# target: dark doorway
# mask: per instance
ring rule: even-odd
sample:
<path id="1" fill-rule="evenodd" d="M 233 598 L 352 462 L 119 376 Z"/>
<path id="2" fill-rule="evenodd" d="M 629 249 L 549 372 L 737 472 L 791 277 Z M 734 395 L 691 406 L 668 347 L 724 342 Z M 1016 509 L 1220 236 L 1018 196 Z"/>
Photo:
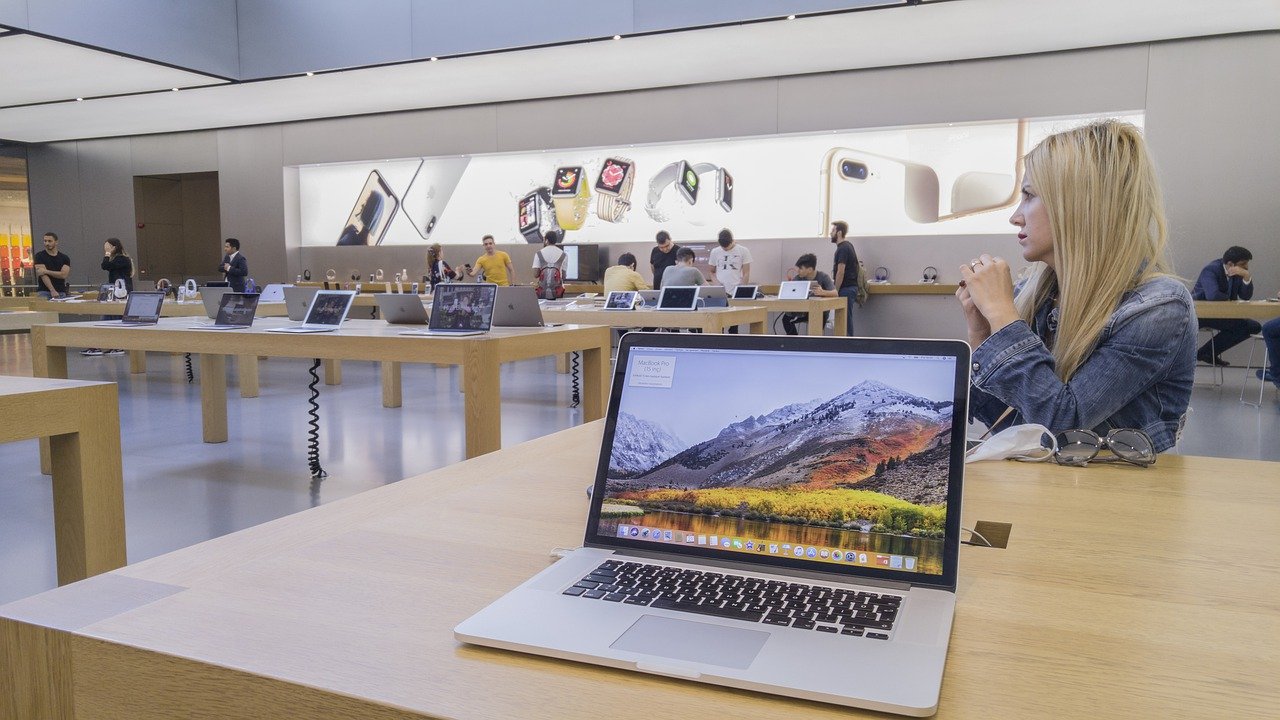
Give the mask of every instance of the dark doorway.
<path id="1" fill-rule="evenodd" d="M 213 278 L 222 253 L 221 244 L 218 172 L 203 172 L 166 175 L 134 176 L 135 217 L 137 226 L 137 246 L 138 278 L 152 281 L 166 278 L 177 284 L 188 278 L 206 279 Z"/>

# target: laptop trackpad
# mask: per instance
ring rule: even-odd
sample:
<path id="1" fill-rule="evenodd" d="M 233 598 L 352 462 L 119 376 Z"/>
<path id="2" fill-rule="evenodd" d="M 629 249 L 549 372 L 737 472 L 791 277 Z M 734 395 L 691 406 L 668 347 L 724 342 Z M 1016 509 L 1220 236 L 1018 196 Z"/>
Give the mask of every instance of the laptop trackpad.
<path id="1" fill-rule="evenodd" d="M 697 663 L 745 669 L 750 665 L 769 637 L 769 632 L 740 629 L 645 614 L 612 644 L 611 648 Z"/>

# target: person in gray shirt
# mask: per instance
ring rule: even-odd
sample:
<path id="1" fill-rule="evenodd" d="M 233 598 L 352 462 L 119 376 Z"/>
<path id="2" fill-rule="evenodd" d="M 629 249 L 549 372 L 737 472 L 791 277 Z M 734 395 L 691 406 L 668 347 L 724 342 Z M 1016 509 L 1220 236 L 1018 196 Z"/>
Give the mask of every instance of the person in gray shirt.
<path id="1" fill-rule="evenodd" d="M 682 247 L 677 252 L 675 264 L 664 271 L 662 282 L 662 287 L 677 286 L 700 286 L 706 284 L 706 279 L 694 265 L 695 253 L 691 248 Z"/>
<path id="2" fill-rule="evenodd" d="M 835 288 L 834 282 L 830 276 L 816 269 L 817 260 L 815 254 L 807 253 L 802 255 L 797 259 L 794 273 L 788 273 L 795 280 L 809 280 L 813 286 L 810 294 L 817 297 L 834 297 L 838 294 Z M 808 323 L 808 313 L 800 313 L 791 312 L 782 314 L 782 322 L 787 335 L 798 335 L 797 324 Z M 824 323 L 829 316 L 829 312 L 824 314 Z"/>

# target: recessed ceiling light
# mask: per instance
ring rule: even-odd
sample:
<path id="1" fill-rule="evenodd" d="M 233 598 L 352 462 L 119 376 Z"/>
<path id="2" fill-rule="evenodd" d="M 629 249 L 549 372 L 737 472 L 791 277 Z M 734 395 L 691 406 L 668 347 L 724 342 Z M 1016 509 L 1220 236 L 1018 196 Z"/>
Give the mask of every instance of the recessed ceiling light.
<path id="1" fill-rule="evenodd" d="M 621 39 L 621 35 L 614 35 L 613 38 L 615 40 L 619 40 Z"/>
<path id="2" fill-rule="evenodd" d="M 78 102 L 83 102 L 85 98 L 81 97 L 77 97 L 75 100 Z"/>
<path id="3" fill-rule="evenodd" d="M 796 15 L 792 14 L 786 17 L 787 20 L 792 20 L 796 19 Z"/>
<path id="4" fill-rule="evenodd" d="M 431 57 L 430 60 L 432 62 L 438 61 L 438 57 Z"/>
<path id="5" fill-rule="evenodd" d="M 308 77 L 311 77 L 315 75 L 315 73 L 310 71 L 306 73 L 307 78 Z"/>
<path id="6" fill-rule="evenodd" d="M 179 91 L 179 88 L 175 87 L 170 89 L 172 90 L 170 91 L 177 92 Z"/>

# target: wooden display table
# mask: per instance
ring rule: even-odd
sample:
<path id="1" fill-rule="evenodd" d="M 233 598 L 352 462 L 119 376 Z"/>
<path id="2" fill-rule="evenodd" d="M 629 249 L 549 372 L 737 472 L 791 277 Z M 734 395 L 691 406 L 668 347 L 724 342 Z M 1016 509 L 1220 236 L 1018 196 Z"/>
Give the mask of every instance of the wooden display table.
<path id="1" fill-rule="evenodd" d="M 594 305 L 582 304 L 565 308 L 541 308 L 544 322 L 592 324 L 620 328 L 651 327 L 674 328 L 696 328 L 708 333 L 720 333 L 735 325 L 748 324 L 752 334 L 764 334 L 766 330 L 767 310 L 761 306 L 714 308 L 689 311 L 660 311 L 656 310 L 610 311 Z"/>
<path id="2" fill-rule="evenodd" d="M 189 352 L 199 355 L 204 441 L 212 443 L 227 441 L 226 356 L 231 355 L 381 361 L 383 401 L 385 407 L 401 406 L 400 363 L 431 363 L 461 366 L 465 404 L 466 457 L 471 457 L 501 448 L 500 412 L 501 392 L 499 370 L 501 363 L 583 350 L 584 362 L 583 412 L 586 421 L 603 417 L 608 387 L 609 332 L 604 327 L 502 328 L 478 337 L 412 337 L 398 335 L 404 328 L 376 320 L 348 320 L 337 332 L 309 334 L 268 333 L 267 328 L 291 325 L 287 320 L 272 317 L 257 322 L 248 330 L 224 331 L 189 329 L 186 319 L 162 319 L 158 325 L 132 328 L 98 326 L 93 323 L 67 323 L 34 327 L 32 334 L 33 370 L 37 376 L 66 377 L 66 347 L 87 345 L 167 352 Z"/>
<path id="3" fill-rule="evenodd" d="M 52 455 L 49 462 L 42 464 L 42 472 L 52 475 L 58 583 L 62 585 L 126 565 L 122 470 L 117 389 L 115 383 L 0 376 L 0 433 L 0 443 L 46 437 Z M 0 697 L 5 685 L 0 681 Z M 0 700 L 0 717 L 4 717 Z"/>
<path id="4" fill-rule="evenodd" d="M 651 718 L 656 713 L 695 718 L 789 719 L 891 716 L 460 644 L 451 636 L 453 626 L 548 565 L 551 549 L 581 545 L 588 502 L 583 490 L 595 473 L 602 423 L 593 423 L 380 488 L 0 607 L 0 691 L 0 717 L 169 719 L 179 717 L 260 718 Z M 1048 464 L 980 463 L 968 467 L 964 525 L 979 519 L 1013 523 L 1009 549 L 961 547 L 958 603 L 937 718 L 1273 718 L 1280 701 L 1276 589 L 1280 584 L 1280 548 L 1272 541 L 1280 522 L 1280 488 L 1276 463 L 1161 455 L 1156 466 L 1099 465 L 1077 469 Z"/>
<path id="5" fill-rule="evenodd" d="M 1255 301 L 1195 301 L 1196 314 L 1199 319 L 1252 319 L 1263 322 L 1280 316 L 1280 303 L 1266 300 Z"/>
<path id="6" fill-rule="evenodd" d="M 848 300 L 843 297 L 818 297 L 814 296 L 806 299 L 782 299 L 775 297 L 769 297 L 747 300 L 729 299 L 730 305 L 735 307 L 750 306 L 760 306 L 773 313 L 791 312 L 807 314 L 807 334 L 819 336 L 824 335 L 823 312 L 828 311 L 833 312 L 833 333 L 838 336 L 846 336 L 847 330 Z"/>

